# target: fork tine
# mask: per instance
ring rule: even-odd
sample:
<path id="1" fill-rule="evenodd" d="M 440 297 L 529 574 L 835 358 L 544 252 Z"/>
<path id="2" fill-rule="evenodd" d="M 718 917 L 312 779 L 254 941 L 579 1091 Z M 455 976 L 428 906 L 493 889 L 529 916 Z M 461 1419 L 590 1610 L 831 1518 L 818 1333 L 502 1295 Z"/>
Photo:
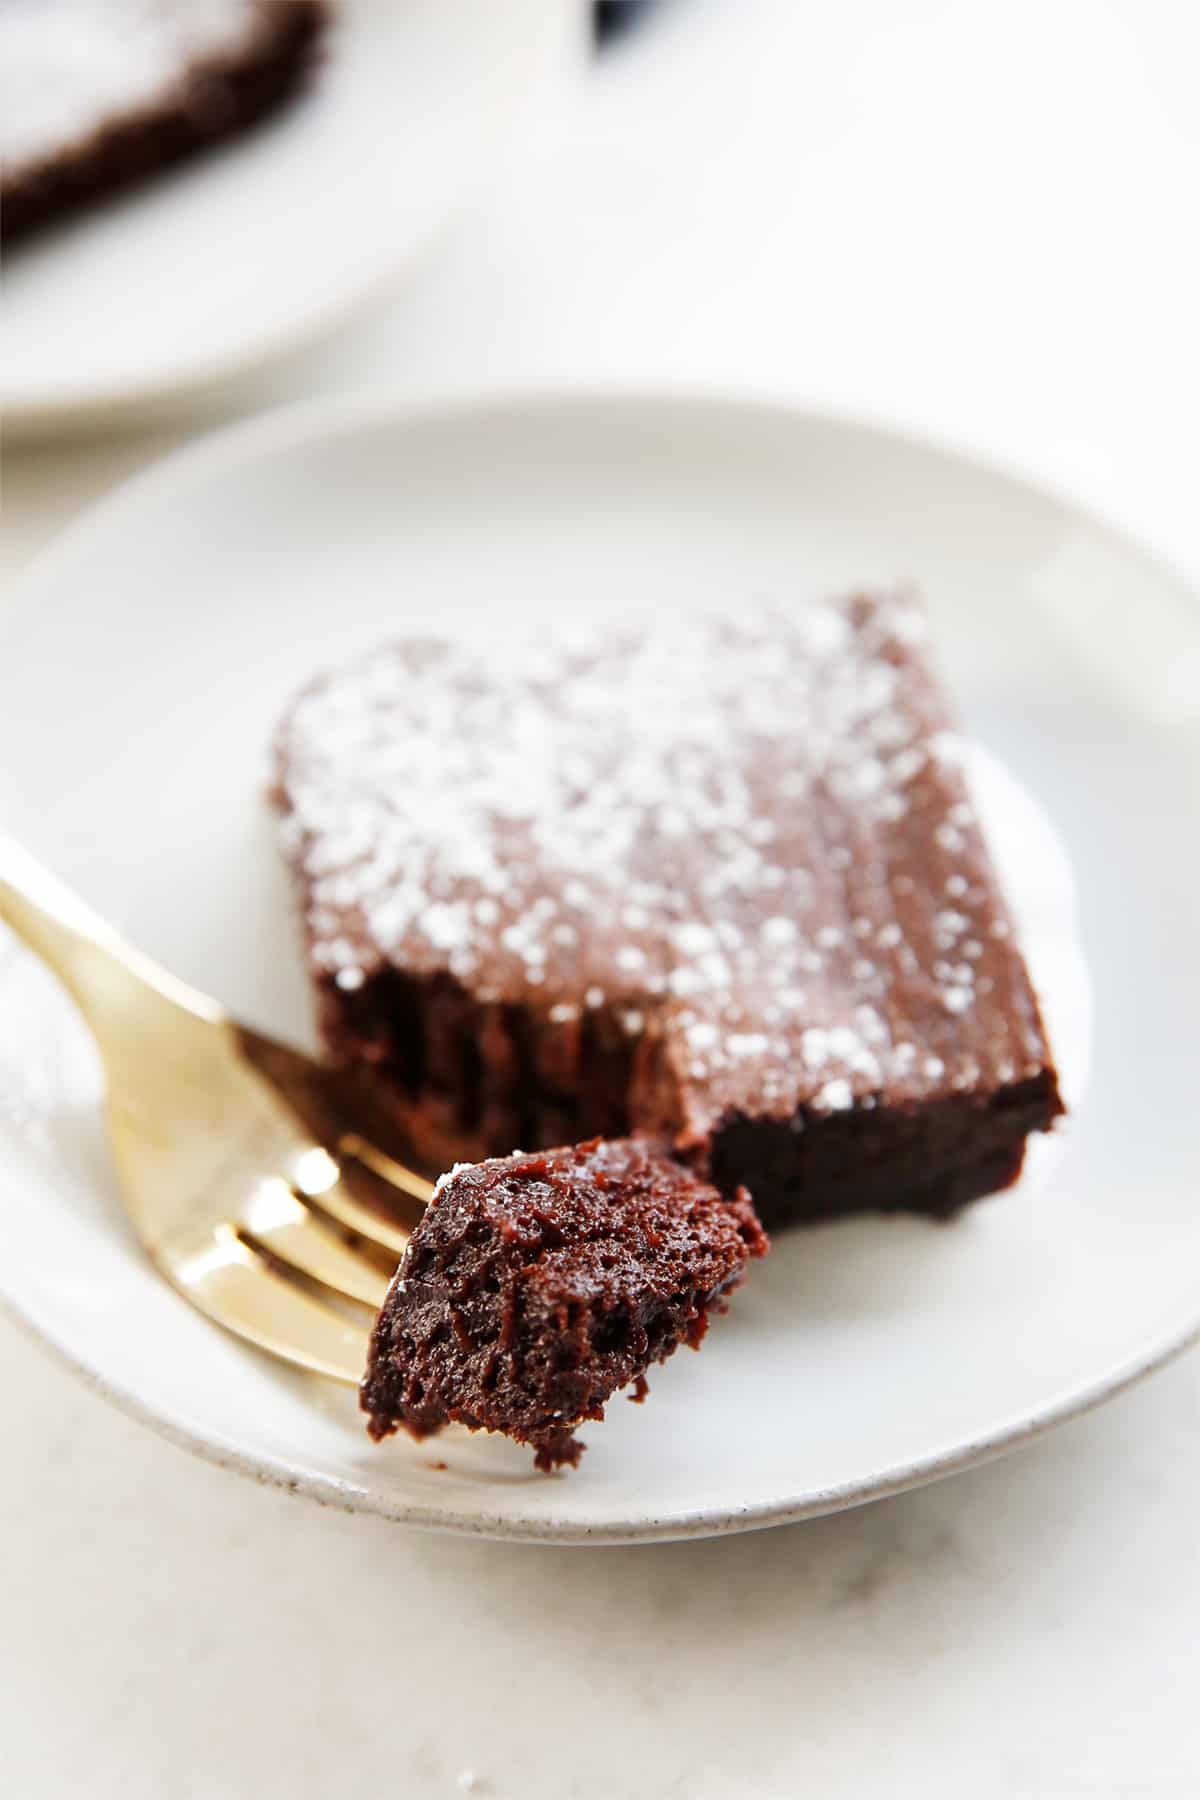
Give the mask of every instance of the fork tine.
<path id="1" fill-rule="evenodd" d="M 0 911 L 74 996 L 97 1038 L 105 1068 L 110 1138 L 127 1212 L 144 1246 L 174 1285 L 208 1316 L 243 1338 L 301 1367 L 356 1384 L 365 1369 L 369 1334 L 340 1308 L 346 1298 L 376 1309 L 385 1297 L 388 1270 L 407 1248 L 406 1213 L 417 1216 L 430 1191 L 426 1181 L 371 1146 L 368 1123 L 377 1113 L 355 1072 L 320 1064 L 235 1022 L 217 1003 L 184 986 L 126 945 L 0 834 Z M 341 1234 L 343 1225 L 361 1236 L 362 1246 L 353 1250 Z M 326 1149 L 345 1137 L 347 1148 L 337 1156 Z"/>
<path id="2" fill-rule="evenodd" d="M 300 1289 L 239 1238 L 231 1225 L 220 1226 L 191 1254 L 172 1258 L 166 1272 L 198 1308 L 226 1329 L 289 1362 L 352 1385 L 359 1384 L 367 1363 L 368 1333 Z"/>
<path id="3" fill-rule="evenodd" d="M 342 1154 L 354 1158 L 375 1174 L 400 1192 L 423 1206 L 432 1198 L 435 1184 L 390 1156 L 357 1134 L 348 1133 L 341 1137 L 338 1147 Z"/>
<path id="4" fill-rule="evenodd" d="M 377 1212 L 353 1199 L 342 1182 L 337 1182 L 314 1196 L 321 1209 L 346 1228 L 378 1248 L 391 1254 L 397 1262 L 406 1252 L 412 1228 L 385 1221 Z"/>
<path id="5" fill-rule="evenodd" d="M 379 1165 L 387 1165 L 391 1160 L 359 1138 L 347 1135 L 338 1143 L 340 1162 L 319 1146 L 310 1146 L 292 1157 L 283 1169 L 293 1192 L 303 1200 L 307 1200 L 375 1248 L 398 1262 L 405 1252 L 411 1232 L 424 1209 L 427 1196 L 418 1189 L 433 1191 L 432 1184 L 395 1164 L 406 1180 L 402 1189 L 385 1174 L 381 1177 L 390 1192 L 380 1193 Z M 403 1193 L 409 1218 L 395 1216 L 396 1191 Z M 360 1191 L 383 1206 L 367 1205 L 356 1196 Z"/>
<path id="6" fill-rule="evenodd" d="M 261 1182 L 242 1212 L 240 1224 L 267 1252 L 332 1290 L 378 1311 L 386 1293 L 389 1279 L 364 1256 L 353 1250 L 317 1219 L 282 1179 L 272 1177 Z"/>

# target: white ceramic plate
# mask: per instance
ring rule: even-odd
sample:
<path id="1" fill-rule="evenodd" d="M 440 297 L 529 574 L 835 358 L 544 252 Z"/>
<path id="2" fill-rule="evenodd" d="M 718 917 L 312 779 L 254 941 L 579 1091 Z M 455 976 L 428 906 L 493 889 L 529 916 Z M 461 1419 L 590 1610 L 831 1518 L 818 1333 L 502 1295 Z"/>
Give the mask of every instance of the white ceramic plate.
<path id="1" fill-rule="evenodd" d="M 346 0 L 311 89 L 260 129 L 22 247 L 6 259 L 0 311 L 0 403 L 9 431 L 49 429 L 164 409 L 184 396 L 262 366 L 330 325 L 416 257 L 487 168 L 505 127 L 538 87 L 542 59 L 564 39 L 561 0 Z"/>
<path id="2" fill-rule="evenodd" d="M 145 475 L 72 530 L 0 614 L 0 819 L 151 953 L 258 1024 L 307 1041 L 309 1009 L 262 789 L 268 736 L 285 697 L 311 670 L 414 622 L 606 607 L 614 595 L 678 609 L 735 595 L 805 596 L 896 573 L 918 574 L 930 595 L 947 675 L 981 744 L 975 777 L 1023 924 L 1075 1112 L 1017 1189 L 946 1226 L 871 1218 L 783 1236 L 697 1357 L 682 1353 L 654 1376 L 646 1408 L 615 1399 L 578 1472 L 547 1479 L 505 1441 L 449 1433 L 434 1444 L 368 1443 L 349 1393 L 289 1373 L 206 1324 L 151 1273 L 126 1229 L 110 1180 L 90 1043 L 47 976 L 10 943 L 0 955 L 0 1182 L 6 1238 L 0 1285 L 20 1312 L 110 1396 L 205 1455 L 333 1503 L 448 1529 L 569 1541 L 687 1536 L 791 1520 L 884 1494 L 994 1454 L 1113 1391 L 1182 1346 L 1200 1327 L 1200 1209 L 1196 1202 L 1195 1032 L 1200 986 L 1194 936 L 1195 833 L 1187 834 L 1200 758 L 1172 672 L 1198 631 L 1189 597 L 1151 563 L 1057 501 L 976 467 L 869 429 L 734 402 L 632 397 L 492 401 L 377 416 L 321 410 L 270 420 L 212 440 Z M 1097 991 L 1089 1081 L 1089 1007 L 1081 940 Z M 1078 917 L 1060 841 L 1077 871 Z"/>

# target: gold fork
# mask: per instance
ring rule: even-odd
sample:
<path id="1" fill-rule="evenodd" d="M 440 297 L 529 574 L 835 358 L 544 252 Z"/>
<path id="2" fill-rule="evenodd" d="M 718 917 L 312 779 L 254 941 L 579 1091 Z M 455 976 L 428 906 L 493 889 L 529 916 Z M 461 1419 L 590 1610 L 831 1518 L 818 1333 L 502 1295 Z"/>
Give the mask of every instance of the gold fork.
<path id="1" fill-rule="evenodd" d="M 138 1236 L 158 1268 L 185 1297 L 215 1322 L 290 1363 L 352 1384 L 362 1379 L 369 1326 L 363 1308 L 376 1311 L 433 1185 L 386 1151 L 387 1131 L 357 1079 L 312 1060 L 237 1023 L 218 1004 L 174 979 L 130 947 L 12 841 L 0 836 L 0 916 L 44 961 L 73 996 L 97 1040 L 106 1079 L 108 1127 L 124 1203 Z"/>

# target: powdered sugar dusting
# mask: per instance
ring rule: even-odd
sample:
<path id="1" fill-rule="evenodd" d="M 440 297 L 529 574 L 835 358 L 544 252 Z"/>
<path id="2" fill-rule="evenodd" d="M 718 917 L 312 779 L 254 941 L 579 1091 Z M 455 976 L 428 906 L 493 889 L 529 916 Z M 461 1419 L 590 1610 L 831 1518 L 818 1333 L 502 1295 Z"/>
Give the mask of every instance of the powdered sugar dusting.
<path id="1" fill-rule="evenodd" d="M 631 626 L 567 627 L 557 636 L 395 643 L 319 682 L 297 701 L 279 738 L 285 849 L 303 876 L 313 963 L 347 987 L 388 961 L 419 973 L 445 969 L 478 994 L 520 998 L 563 1026 L 609 1005 L 627 1036 L 661 1039 L 669 1060 L 706 1089 L 710 1105 L 839 1110 L 900 1083 L 910 1092 L 1027 1055 L 996 1007 L 988 1030 L 973 1021 L 985 980 L 1011 987 L 1020 973 L 959 769 L 961 747 L 915 646 L 925 633 L 921 608 L 904 592 L 848 603 L 690 618 L 685 630 L 668 613 Z"/>

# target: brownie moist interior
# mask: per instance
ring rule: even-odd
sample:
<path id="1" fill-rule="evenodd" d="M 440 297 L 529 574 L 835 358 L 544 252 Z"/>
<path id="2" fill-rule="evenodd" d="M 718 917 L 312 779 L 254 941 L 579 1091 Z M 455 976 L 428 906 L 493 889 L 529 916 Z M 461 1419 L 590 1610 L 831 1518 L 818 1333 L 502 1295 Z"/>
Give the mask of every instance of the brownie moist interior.
<path id="1" fill-rule="evenodd" d="M 539 1468 L 576 1463 L 583 1448 L 573 1430 L 583 1419 L 601 1419 L 608 1398 L 633 1381 L 642 1399 L 645 1371 L 684 1343 L 698 1347 L 710 1320 L 767 1242 L 744 1191 L 728 1203 L 709 1185 L 644 1141 L 596 1141 L 578 1146 L 460 1166 L 443 1178 L 410 1243 L 376 1323 L 361 1399 L 374 1437 L 402 1428 L 421 1439 L 451 1422 L 500 1431 L 534 1448 Z"/>

